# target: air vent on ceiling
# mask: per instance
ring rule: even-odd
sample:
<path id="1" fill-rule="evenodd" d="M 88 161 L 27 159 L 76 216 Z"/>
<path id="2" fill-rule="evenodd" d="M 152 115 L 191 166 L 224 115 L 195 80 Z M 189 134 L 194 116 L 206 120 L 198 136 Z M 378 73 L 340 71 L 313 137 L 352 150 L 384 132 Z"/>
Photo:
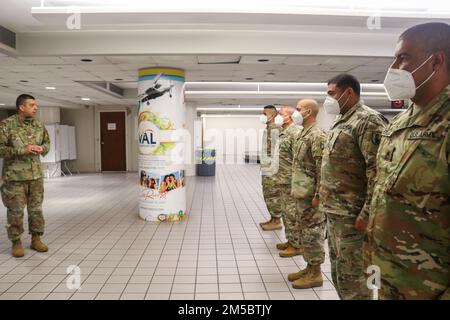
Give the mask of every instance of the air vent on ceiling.
<path id="1" fill-rule="evenodd" d="M 117 98 L 124 98 L 124 90 L 121 88 L 109 82 L 101 81 L 103 82 L 93 81 L 76 81 L 79 83 L 91 88 L 99 91 L 113 96 Z"/>
<path id="2" fill-rule="evenodd" d="M 239 64 L 241 59 L 241 56 L 236 56 L 222 55 L 224 56 L 218 55 L 199 55 L 198 57 L 197 55 L 197 60 L 198 64 Z"/>
<path id="3" fill-rule="evenodd" d="M 2 26 L 0 26 L 0 44 L 2 44 L 14 49 L 16 49 L 16 34 L 13 32 L 7 29 Z"/>

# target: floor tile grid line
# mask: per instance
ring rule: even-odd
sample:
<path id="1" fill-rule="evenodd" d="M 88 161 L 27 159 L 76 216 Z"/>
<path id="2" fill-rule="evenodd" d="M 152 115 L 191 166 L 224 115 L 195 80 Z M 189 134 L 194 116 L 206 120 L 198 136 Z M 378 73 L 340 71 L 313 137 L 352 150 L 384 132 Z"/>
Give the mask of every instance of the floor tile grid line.
<path id="1" fill-rule="evenodd" d="M 111 214 L 111 211 L 114 210 L 118 213 L 116 213 L 112 217 L 118 216 L 121 214 L 123 206 L 124 207 L 130 206 L 131 207 L 136 205 L 131 201 L 132 197 L 128 197 L 131 199 L 127 202 L 122 202 L 122 206 L 118 207 L 116 205 L 113 201 L 107 203 L 111 204 L 110 208 L 112 209 L 107 209 L 103 208 L 104 211 L 105 209 L 105 213 L 99 216 L 95 221 L 96 221 L 102 217 L 102 216 Z M 91 253 L 97 249 L 97 247 L 93 247 L 90 251 L 79 263 L 80 264 L 84 262 L 89 255 Z M 81 289 L 83 284 L 87 279 L 92 272 L 91 273 L 87 275 L 81 283 Z M 110 234 L 114 231 L 113 227 L 110 232 L 106 234 L 105 235 L 103 239 L 104 239 Z M 78 291 L 78 290 L 75 290 L 69 298 L 79 292 Z M 99 260 L 96 266 L 93 270 L 104 260 L 102 259 L 100 260 Z M 64 279 L 58 284 L 57 288 L 60 285 L 64 283 L 65 279 Z M 101 229 L 103 225 L 99 225 L 97 229 L 97 231 Z M 90 239 L 88 237 L 84 242 L 80 244 L 81 247 L 83 243 L 84 243 Z M 119 186 L 117 187 L 118 191 L 122 191 L 121 190 Z M 119 222 L 118 221 L 116 225 L 120 225 L 120 220 Z M 59 265 L 58 264 L 53 270 L 59 267 Z M 132 191 L 132 190 L 128 191 L 131 195 Z M 55 292 L 54 291 L 54 290 L 49 294 L 49 295 Z M 124 216 L 122 220 L 126 218 L 126 216 Z M 66 241 L 70 243 L 70 240 Z M 101 208 L 97 209 L 100 210 Z M 88 228 L 89 226 L 85 227 Z"/>
<path id="2" fill-rule="evenodd" d="M 59 228 L 61 228 L 75 220 L 79 218 L 78 216 L 74 216 L 73 218 L 68 221 L 65 221 L 65 225 L 60 225 Z M 89 203 L 89 199 L 93 199 L 96 197 L 95 193 L 93 194 L 85 200 L 85 203 L 87 204 Z M 53 215 L 53 211 L 46 208 L 45 210 L 47 211 L 49 215 Z M 73 210 L 70 212 L 75 212 L 80 209 L 79 208 L 79 207 L 74 206 Z M 119 194 L 121 191 L 121 190 L 120 186 L 116 186 L 116 188 Z M 107 195 L 106 193 L 105 198 L 112 197 L 110 198 L 114 198 L 114 196 L 112 195 Z M 88 190 L 87 188 L 86 193 L 89 194 L 89 189 Z M 56 230 L 57 229 L 50 231 L 48 232 L 55 232 Z M 46 214 L 44 211 L 44 218 Z M 51 245 L 51 242 L 48 244 Z M 73 200 L 71 201 L 75 201 L 77 200 Z M 67 206 L 67 202 L 65 205 Z M 53 254 L 55 253 L 54 251 Z"/>
<path id="3" fill-rule="evenodd" d="M 234 184 L 242 191 L 238 193 L 242 198 L 246 193 L 246 199 L 250 199 L 254 202 L 257 203 L 257 202 L 247 190 L 247 189 L 243 187 L 242 182 L 240 179 Z M 257 221 L 254 220 L 254 216 L 252 215 L 251 214 L 249 209 L 247 206 L 247 202 L 243 201 L 255 225 L 257 225 Z M 288 287 L 289 288 L 291 284 L 287 281 L 285 276 L 283 276 L 284 281 L 285 283 Z M 273 260 L 275 263 L 281 275 L 282 273 L 279 266 L 275 260 L 272 255 Z M 262 238 L 264 239 L 261 228 L 257 228 L 258 231 Z M 245 172 L 243 173 L 241 172 L 242 173 L 237 176 L 243 177 L 245 176 Z M 242 167 L 238 167 L 238 170 L 241 171 Z M 270 250 L 269 246 L 268 248 L 266 241 L 265 243 L 267 248 Z M 264 285 L 267 289 L 266 283 L 263 281 Z M 261 269 L 260 268 L 258 264 L 257 265 L 259 271 Z M 290 291 L 290 292 L 293 297 L 293 294 L 291 290 Z M 225 169 L 229 170 L 229 167 Z M 247 174 L 248 176 L 248 171 Z"/>
<path id="4" fill-rule="evenodd" d="M 235 206 L 236 211 L 237 210 L 236 201 L 236 196 L 235 194 L 237 190 L 232 191 L 232 187 L 231 189 L 230 186 L 231 181 L 235 181 L 235 175 L 231 174 L 227 174 L 226 176 L 230 177 L 232 178 L 230 179 L 221 179 L 221 182 L 225 180 L 225 184 L 227 188 Z M 253 257 L 254 253 L 250 242 L 248 238 L 246 233 L 247 241 L 248 243 L 252 252 Z M 219 174 L 222 176 L 225 176 L 224 173 L 225 172 L 224 168 L 220 168 L 222 169 Z M 263 285 L 265 289 L 266 294 L 268 294 L 267 287 L 263 280 Z M 260 276 L 262 279 L 262 276 L 258 265 L 256 265 Z M 241 215 L 238 215 L 239 218 L 242 226 L 243 226 L 243 221 L 242 223 Z M 241 278 L 241 274 L 239 268 L 238 269 L 238 270 L 240 278 Z M 238 195 L 242 195 L 238 192 L 237 191 Z M 241 280 L 241 287 L 242 285 L 242 278 Z M 249 213 L 248 209 L 246 213 Z M 244 293 L 244 299 L 245 297 L 245 291 Z M 236 184 L 233 185 L 237 186 Z"/>
<path id="5" fill-rule="evenodd" d="M 44 262 L 47 261 L 51 261 L 51 257 L 53 256 L 49 256 L 49 257 L 46 258 L 48 259 L 43 260 L 40 264 L 36 265 L 31 271 L 30 273 L 36 268 Z M 50 272 L 47 273 L 49 274 L 54 270 L 59 267 L 58 266 L 57 264 Z M 19 281 L 24 278 L 27 275 L 24 275 L 24 277 L 22 277 L 16 281 Z M 56 252 L 52 255 L 54 255 L 60 250 L 56 250 Z M 24 263 L 25 263 L 26 259 L 20 264 L 20 265 Z M 34 287 L 33 285 L 33 288 L 30 288 L 30 292 Z M 118 189 L 119 190 L 120 190 L 119 186 Z M 66 241 L 68 242 L 71 240 Z M 6 289 L 5 293 L 7 291 Z M 89 202 L 84 202 L 87 203 Z"/>
<path id="6" fill-rule="evenodd" d="M 288 283 L 286 276 L 283 276 L 285 282 L 288 287 L 292 286 L 291 285 L 289 281 Z M 281 271 L 280 266 L 277 264 L 276 264 L 278 269 L 279 270 L 282 275 L 284 273 L 282 272 Z M 317 297 L 318 298 L 320 298 L 315 290 L 313 290 L 313 291 Z M 263 232 L 259 227 L 258 229 L 259 232 L 262 236 L 262 232 Z M 255 201 L 251 196 L 252 195 L 249 195 L 252 200 Z M 300 266 L 297 265 L 297 262 L 296 264 L 301 270 Z M 297 271 L 298 270 L 293 270 L 293 272 Z M 302 292 L 300 291 L 293 291 L 296 292 Z M 276 262 L 275 259 L 273 260 Z M 267 242 L 266 245 L 267 247 Z M 292 289 L 291 292 L 292 294 Z M 270 249 L 269 247 L 268 249 Z M 244 189 L 245 191 L 245 188 Z M 253 219 L 253 216 L 252 217 Z M 294 261 L 295 263 L 295 260 Z"/>
<path id="7" fill-rule="evenodd" d="M 262 185 L 261 178 L 258 180 L 260 184 L 248 184 L 249 188 L 251 188 L 254 192 L 252 193 L 258 195 L 258 197 L 260 201 L 253 199 L 254 202 L 261 210 L 258 211 L 262 217 L 261 216 L 262 220 L 264 220 L 270 218 L 270 213 L 269 215 L 268 209 L 265 203 L 264 197 L 262 193 Z M 256 169 L 258 173 L 258 178 L 262 175 L 259 174 L 260 171 L 259 166 L 254 165 L 252 166 L 246 167 L 242 166 L 237 168 L 244 175 L 248 175 L 248 172 L 244 172 L 249 169 L 248 168 Z M 267 212 L 268 214 L 266 217 L 262 212 Z M 279 237 L 278 237 L 280 241 L 284 240 Z M 259 206 L 259 204 L 260 203 L 263 205 Z M 250 214 L 253 216 L 254 218 L 254 214 Z"/>
<path id="8" fill-rule="evenodd" d="M 113 202 L 112 205 L 112 209 L 118 212 L 112 216 L 114 217 L 123 215 L 122 219 L 116 222 L 115 227 L 121 225 L 124 220 L 128 219 L 127 213 L 130 211 L 123 209 L 126 208 L 133 208 L 137 209 L 137 204 L 133 202 L 135 201 L 133 195 L 135 190 L 130 190 L 130 196 L 128 197 L 129 201 L 125 202 L 121 202 L 120 206 Z M 134 223 L 130 223 L 127 229 L 122 231 L 122 235 L 111 246 L 111 247 L 101 260 L 99 260 L 94 270 L 104 261 L 106 261 L 105 258 L 113 249 L 114 251 L 114 245 L 118 243 L 122 240 L 122 236 L 125 234 L 127 234 L 127 231 L 134 226 Z M 109 235 L 115 231 L 115 228 L 111 228 L 111 229 L 103 238 L 104 241 Z M 120 260 L 114 268 L 115 271 L 123 260 L 125 255 L 124 254 Z M 114 271 L 113 271 L 106 280 L 103 285 L 98 292 L 99 294 L 103 288 L 107 281 L 112 275 Z M 111 211 L 105 209 L 105 214 L 111 214 Z M 97 249 L 97 246 L 90 251 L 90 254 Z M 141 231 L 145 227 L 144 223 L 141 227 Z M 133 212 L 137 214 L 137 210 L 130 210 Z M 140 232 L 138 232 L 135 239 L 139 236 Z M 85 257 L 80 263 L 80 264 L 85 261 Z M 129 245 L 130 248 L 135 240 Z M 87 276 L 83 282 L 87 281 Z M 135 220 L 138 218 L 136 216 Z M 86 241 L 90 240 L 88 238 Z"/>
<path id="9" fill-rule="evenodd" d="M 197 184 L 194 179 L 189 179 L 191 180 L 186 182 L 189 183 L 194 183 L 193 187 L 191 184 L 189 192 L 190 191 L 192 190 L 193 191 L 188 193 L 187 199 L 189 199 L 189 203 L 187 205 L 186 211 L 190 214 L 192 213 L 193 201 L 193 195 L 194 195 L 197 188 Z M 179 263 L 182 252 L 181 248 L 182 248 L 182 244 L 181 246 L 180 251 L 178 257 L 177 264 L 175 268 L 175 272 L 174 279 L 172 283 L 170 292 L 169 297 L 172 295 L 173 288 L 175 284 L 176 272 L 178 268 Z M 182 222 L 179 223 L 181 223 L 185 222 L 186 223 L 186 227 L 184 229 L 183 236 L 182 240 L 183 239 L 184 241 L 190 220 L 189 219 L 189 215 L 188 218 Z M 192 193 L 192 197 L 188 196 Z"/>
<path id="10" fill-rule="evenodd" d="M 205 183 L 203 183 L 202 186 L 201 193 L 202 197 L 201 202 L 202 206 L 200 209 L 200 213 L 199 222 L 200 220 L 199 238 L 197 250 L 197 259 L 196 270 L 195 279 L 194 296 L 195 298 L 195 293 L 197 290 L 197 282 L 199 263 L 199 256 L 201 244 L 201 237 L 203 225 L 202 222 L 204 210 L 203 206 L 204 204 L 206 194 L 205 191 L 205 187 L 206 189 Z M 205 181 L 205 177 L 201 178 L 200 182 L 204 182 L 204 179 Z"/>
<path id="11" fill-rule="evenodd" d="M 215 194 L 216 192 L 221 195 L 220 196 L 222 200 L 220 203 L 223 205 L 224 203 L 223 189 L 220 183 L 218 182 L 215 184 L 217 185 L 219 190 L 218 190 L 215 188 L 213 189 Z M 227 214 L 226 213 L 226 208 L 224 207 L 225 216 L 227 224 L 228 231 L 229 231 L 231 237 L 231 228 L 229 222 L 229 218 Z M 235 257 L 236 260 L 236 255 L 235 246 L 233 242 L 234 241 L 231 241 L 231 245 L 233 249 L 233 254 Z M 239 281 L 240 288 L 242 295 L 243 296 L 244 296 L 243 287 L 242 288 L 242 283 L 243 282 Z M 220 291 L 220 280 L 219 283 L 219 298 L 221 298 L 224 294 L 223 295 Z M 237 268 L 239 278 L 241 281 L 239 270 L 239 268 Z"/>
<path id="12" fill-rule="evenodd" d="M 272 254 L 272 258 L 275 263 L 278 270 L 283 276 L 284 283 L 286 284 L 289 289 L 291 285 L 287 280 L 286 277 L 281 270 L 279 265 L 277 264 L 275 259 Z M 249 195 L 247 199 L 251 199 L 256 205 L 259 202 L 250 194 L 249 194 L 248 190 L 241 185 L 240 188 Z M 257 228 L 258 232 L 264 240 L 263 232 L 261 228 Z M 243 167 L 242 166 L 237 169 L 240 171 L 245 171 Z M 253 193 L 253 194 L 257 194 L 261 193 L 261 189 L 257 190 L 259 191 Z M 257 223 L 254 219 L 254 215 L 251 215 L 252 219 L 253 220 L 256 225 Z M 264 241 L 265 244 L 268 250 L 270 250 L 266 241 Z M 248 176 L 248 172 L 243 172 L 243 174 L 247 174 Z M 290 289 L 291 295 L 293 295 L 292 289 L 291 291 Z M 247 202 L 244 203 L 247 205 Z M 241 181 L 238 182 L 241 183 Z"/>
<path id="13" fill-rule="evenodd" d="M 281 275 L 282 274 L 284 273 L 281 270 L 279 265 L 277 264 L 275 259 L 273 258 L 273 260 L 275 263 Z M 258 231 L 262 238 L 264 239 L 263 232 L 264 232 L 261 228 L 257 228 Z M 250 199 L 255 203 L 257 203 L 257 201 L 253 198 L 251 194 L 248 194 L 248 199 Z M 290 286 L 290 283 L 287 281 L 285 276 L 283 277 L 286 284 L 286 285 Z M 252 220 L 253 220 L 256 225 L 258 223 L 254 220 L 254 216 L 252 215 L 251 214 Z M 265 244 L 268 250 L 271 250 L 267 244 L 268 243 L 264 241 Z M 245 168 L 240 167 L 240 171 Z M 244 191 L 247 189 L 241 187 Z M 261 192 L 261 188 L 258 192 L 259 193 Z M 292 270 L 295 271 L 297 270 Z M 273 255 L 271 256 L 273 257 Z M 244 173 L 245 175 L 245 172 Z"/>

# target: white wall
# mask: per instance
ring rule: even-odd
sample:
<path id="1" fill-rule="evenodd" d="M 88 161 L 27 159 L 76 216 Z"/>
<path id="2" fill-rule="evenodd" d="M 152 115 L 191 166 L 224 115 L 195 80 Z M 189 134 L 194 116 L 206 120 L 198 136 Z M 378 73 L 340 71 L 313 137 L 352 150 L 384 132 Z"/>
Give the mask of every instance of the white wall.
<path id="1" fill-rule="evenodd" d="M 202 115 L 204 124 L 203 129 L 203 147 L 206 149 L 211 148 L 216 150 L 216 159 L 217 163 L 244 163 L 244 154 L 246 151 L 255 154 L 260 152 L 261 148 L 262 135 L 265 128 L 264 124 L 260 123 L 259 119 L 260 115 Z"/>
<path id="2" fill-rule="evenodd" d="M 60 107 L 39 107 L 37 113 L 37 118 L 41 120 L 44 124 L 55 124 L 60 123 Z"/>
<path id="3" fill-rule="evenodd" d="M 73 110 L 71 109 L 65 109 L 61 110 L 61 123 L 76 126 L 77 152 L 77 159 L 75 163 L 80 172 L 101 172 L 100 123 L 100 112 L 124 112 L 126 115 L 126 153 L 127 171 L 134 172 L 138 171 L 137 154 L 137 139 L 136 134 L 137 116 L 137 112 L 134 107 L 116 106 L 91 106 L 86 108 Z"/>
<path id="4" fill-rule="evenodd" d="M 94 133 L 94 107 L 91 106 L 80 109 L 61 109 L 61 123 L 75 126 L 76 134 L 77 159 L 74 163 L 80 172 L 85 173 L 95 172 L 95 161 L 94 152 L 95 148 Z"/>

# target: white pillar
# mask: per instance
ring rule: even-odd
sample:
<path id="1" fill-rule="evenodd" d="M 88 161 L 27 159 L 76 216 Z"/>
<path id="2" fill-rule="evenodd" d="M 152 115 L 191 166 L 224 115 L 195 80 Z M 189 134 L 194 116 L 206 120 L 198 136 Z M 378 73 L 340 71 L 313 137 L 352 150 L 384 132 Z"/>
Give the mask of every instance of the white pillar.
<path id="1" fill-rule="evenodd" d="M 165 221 L 170 222 L 183 220 L 186 213 L 186 198 L 184 156 L 184 144 L 183 140 L 186 114 L 184 99 L 184 85 L 185 73 L 183 69 L 154 67 L 139 69 L 138 103 L 139 108 L 138 117 L 138 135 L 140 192 L 139 213 L 141 218 L 150 221 Z"/>
<path id="2" fill-rule="evenodd" d="M 195 161 L 195 148 L 196 150 L 195 141 L 195 122 L 197 118 L 196 111 L 196 106 L 188 103 L 186 106 L 186 129 L 188 133 L 189 143 L 185 146 L 190 148 L 189 152 L 187 153 L 189 157 L 186 161 L 186 176 L 196 176 Z"/>

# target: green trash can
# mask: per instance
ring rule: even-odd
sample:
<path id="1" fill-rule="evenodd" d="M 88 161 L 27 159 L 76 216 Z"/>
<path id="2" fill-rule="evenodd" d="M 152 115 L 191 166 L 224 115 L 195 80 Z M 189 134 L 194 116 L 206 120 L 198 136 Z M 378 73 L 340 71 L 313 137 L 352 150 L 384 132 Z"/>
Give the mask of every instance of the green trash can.
<path id="1" fill-rule="evenodd" d="M 197 175 L 200 176 L 215 176 L 216 160 L 216 153 L 215 149 L 199 149 L 197 150 L 196 151 L 196 167 Z"/>

